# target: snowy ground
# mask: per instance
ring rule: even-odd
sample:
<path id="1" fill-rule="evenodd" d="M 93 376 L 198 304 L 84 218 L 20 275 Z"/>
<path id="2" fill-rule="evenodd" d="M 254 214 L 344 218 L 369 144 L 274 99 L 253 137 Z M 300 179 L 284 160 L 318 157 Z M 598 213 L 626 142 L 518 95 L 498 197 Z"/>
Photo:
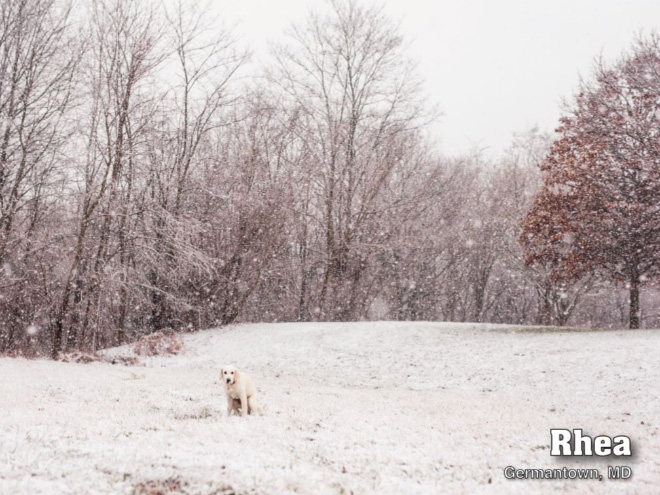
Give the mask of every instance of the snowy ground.
<path id="1" fill-rule="evenodd" d="M 66 494 L 147 493 L 136 489 L 169 477 L 180 484 L 179 492 L 193 494 L 257 494 L 576 493 L 652 493 L 660 483 L 660 402 L 658 398 L 660 331 L 562 332 L 524 332 L 513 327 L 434 323 L 341 323 L 333 324 L 266 324 L 242 325 L 187 335 L 185 352 L 178 356 L 145 359 L 143 367 L 0 359 L 0 494 Z M 550 427 L 583 428 L 587 434 L 630 435 L 635 457 L 627 460 L 589 458 L 582 461 L 549 457 Z M 217 376 L 222 363 L 233 363 L 253 375 L 267 409 L 262 416 L 225 418 L 224 395 Z M 506 465 L 524 468 L 597 467 L 605 476 L 609 465 L 629 464 L 635 473 L 630 481 L 507 481 L 501 472 Z"/>

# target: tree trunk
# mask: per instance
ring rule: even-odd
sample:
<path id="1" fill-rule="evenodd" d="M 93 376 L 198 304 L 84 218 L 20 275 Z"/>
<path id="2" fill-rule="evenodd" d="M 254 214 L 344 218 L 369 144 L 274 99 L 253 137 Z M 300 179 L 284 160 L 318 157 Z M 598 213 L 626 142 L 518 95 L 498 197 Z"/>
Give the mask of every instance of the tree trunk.
<path id="1" fill-rule="evenodd" d="M 539 307 L 536 319 L 536 325 L 550 326 L 553 324 L 552 317 L 552 306 L 551 302 L 552 294 L 552 286 L 549 279 L 546 277 L 542 286 L 537 288 L 538 306 Z"/>
<path id="2" fill-rule="evenodd" d="M 297 320 L 298 322 L 306 321 L 306 317 L 307 293 L 307 286 L 309 275 L 304 267 L 305 263 L 303 260 L 303 267 L 301 281 L 301 285 L 298 305 Z"/>
<path id="3" fill-rule="evenodd" d="M 632 274 L 630 284 L 630 302 L 629 325 L 629 329 L 638 329 L 640 325 L 640 313 L 639 290 L 639 277 L 636 272 Z"/>
<path id="4" fill-rule="evenodd" d="M 76 244 L 74 258 L 67 277 L 63 290 L 63 295 L 58 309 L 56 313 L 51 327 L 52 341 L 51 357 L 57 360 L 62 349 L 64 326 L 64 320 L 67 314 L 73 279 L 81 263 L 83 254 L 83 247 L 87 229 L 90 221 L 91 212 L 89 214 L 84 207 L 85 212 L 81 224 Z"/>

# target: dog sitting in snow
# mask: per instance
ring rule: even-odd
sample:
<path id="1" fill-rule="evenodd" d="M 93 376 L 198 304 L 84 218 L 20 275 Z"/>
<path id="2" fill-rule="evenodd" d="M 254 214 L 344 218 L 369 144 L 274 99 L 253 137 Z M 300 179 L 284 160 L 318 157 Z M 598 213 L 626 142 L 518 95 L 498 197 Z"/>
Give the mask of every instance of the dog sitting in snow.
<path id="1" fill-rule="evenodd" d="M 250 376 L 245 373 L 239 371 L 232 365 L 223 368 L 220 372 L 221 381 L 225 389 L 227 401 L 227 415 L 230 416 L 234 413 L 238 415 L 240 411 L 241 416 L 245 416 L 256 413 L 255 404 L 256 388 Z"/>

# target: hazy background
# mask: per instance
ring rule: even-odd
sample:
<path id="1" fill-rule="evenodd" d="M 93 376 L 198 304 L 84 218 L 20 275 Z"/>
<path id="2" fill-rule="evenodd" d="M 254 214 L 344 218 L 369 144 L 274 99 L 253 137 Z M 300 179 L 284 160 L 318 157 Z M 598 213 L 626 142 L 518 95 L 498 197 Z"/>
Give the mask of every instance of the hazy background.
<path id="1" fill-rule="evenodd" d="M 430 98 L 438 104 L 444 115 L 434 128 L 443 151 L 449 154 L 466 153 L 476 146 L 495 155 L 510 144 L 512 133 L 536 125 L 551 132 L 556 126 L 560 113 L 559 105 L 563 97 L 570 96 L 576 87 L 580 76 L 589 74 L 594 57 L 601 53 L 607 58 L 617 57 L 630 43 L 637 33 L 660 27 L 660 3 L 656 0 L 561 0 L 545 1 L 511 0 L 389 0 L 366 2 L 383 5 L 388 16 L 401 22 L 402 33 L 410 40 L 410 55 L 416 58 Z M 212 0 L 209 6 L 230 24 L 237 24 L 237 30 L 254 49 L 257 60 L 266 54 L 269 41 L 278 39 L 291 21 L 303 19 L 307 10 L 323 4 L 323 0 Z"/>

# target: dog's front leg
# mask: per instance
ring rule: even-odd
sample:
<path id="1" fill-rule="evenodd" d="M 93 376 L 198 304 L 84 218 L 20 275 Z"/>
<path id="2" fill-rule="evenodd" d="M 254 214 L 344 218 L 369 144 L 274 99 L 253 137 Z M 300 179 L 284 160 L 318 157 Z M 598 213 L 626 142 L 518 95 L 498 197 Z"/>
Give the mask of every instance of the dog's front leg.
<path id="1" fill-rule="evenodd" d="M 248 414 L 248 409 L 249 405 L 246 392 L 244 392 L 240 395 L 241 407 L 241 416 L 246 417 Z"/>
<path id="2" fill-rule="evenodd" d="M 230 417 L 232 413 L 233 409 L 233 399 L 231 396 L 227 395 L 227 416 Z"/>

